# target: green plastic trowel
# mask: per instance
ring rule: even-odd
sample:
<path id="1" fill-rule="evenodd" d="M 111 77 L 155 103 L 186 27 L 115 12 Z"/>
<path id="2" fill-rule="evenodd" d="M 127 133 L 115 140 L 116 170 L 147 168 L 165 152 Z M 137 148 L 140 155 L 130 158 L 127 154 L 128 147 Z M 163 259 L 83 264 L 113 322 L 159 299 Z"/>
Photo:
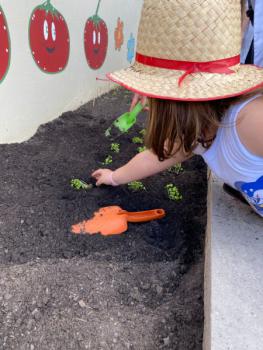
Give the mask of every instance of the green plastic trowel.
<path id="1" fill-rule="evenodd" d="M 118 129 L 121 133 L 126 133 L 136 122 L 138 114 L 142 111 L 143 107 L 141 103 L 138 103 L 131 112 L 127 112 L 123 114 L 115 120 L 111 126 L 106 130 L 105 135 L 106 136 L 108 137 L 111 136 L 111 133 L 113 126 Z"/>

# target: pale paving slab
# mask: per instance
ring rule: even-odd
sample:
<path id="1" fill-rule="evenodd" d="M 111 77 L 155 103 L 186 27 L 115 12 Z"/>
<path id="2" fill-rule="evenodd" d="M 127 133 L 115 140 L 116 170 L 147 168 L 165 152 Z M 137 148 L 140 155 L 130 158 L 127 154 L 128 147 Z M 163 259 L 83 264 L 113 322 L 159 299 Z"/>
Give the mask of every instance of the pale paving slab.
<path id="1" fill-rule="evenodd" d="M 211 342 L 210 346 L 212 350 L 263 350 L 263 219 L 254 214 L 250 208 L 223 192 L 222 183 L 214 177 L 212 181 L 211 198 L 211 265 L 210 269 L 211 273 L 210 281 L 211 285 L 210 316 L 210 330 Z"/>

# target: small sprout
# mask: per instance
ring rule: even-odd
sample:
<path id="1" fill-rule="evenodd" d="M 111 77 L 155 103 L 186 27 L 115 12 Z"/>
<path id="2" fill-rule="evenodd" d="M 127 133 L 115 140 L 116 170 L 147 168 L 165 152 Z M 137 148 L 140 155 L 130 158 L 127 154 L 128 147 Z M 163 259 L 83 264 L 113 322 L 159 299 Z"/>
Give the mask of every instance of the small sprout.
<path id="1" fill-rule="evenodd" d="M 77 190 L 82 190 L 80 189 L 88 190 L 93 188 L 92 184 L 88 184 L 84 181 L 79 179 L 72 179 L 70 183 L 72 188 L 76 189 Z"/>
<path id="2" fill-rule="evenodd" d="M 147 135 L 146 134 L 146 129 L 142 129 L 139 133 L 143 136 Z"/>
<path id="3" fill-rule="evenodd" d="M 145 146 L 141 146 L 137 148 L 138 153 L 144 152 L 147 148 Z"/>
<path id="4" fill-rule="evenodd" d="M 133 137 L 132 140 L 133 143 L 136 144 L 143 144 L 143 139 L 140 137 Z"/>
<path id="5" fill-rule="evenodd" d="M 128 188 L 132 191 L 134 192 L 145 191 L 146 189 L 143 183 L 139 181 L 133 181 L 129 183 L 128 184 Z"/>
<path id="6" fill-rule="evenodd" d="M 117 96 L 118 93 L 120 89 L 118 85 L 117 87 L 112 90 L 111 93 L 113 96 Z"/>
<path id="7" fill-rule="evenodd" d="M 111 151 L 113 151 L 115 153 L 119 153 L 120 151 L 120 144 L 118 143 L 112 143 L 111 146 Z"/>
<path id="8" fill-rule="evenodd" d="M 108 155 L 102 164 L 105 165 L 107 165 L 112 164 L 113 160 L 112 156 L 110 155 Z"/>
<path id="9" fill-rule="evenodd" d="M 181 163 L 178 163 L 168 169 L 168 172 L 171 173 L 178 175 L 184 171 L 183 167 L 182 167 Z"/>
<path id="10" fill-rule="evenodd" d="M 167 184 L 165 187 L 167 191 L 168 196 L 170 200 L 177 201 L 182 200 L 182 198 L 183 198 L 178 189 L 174 184 Z"/>

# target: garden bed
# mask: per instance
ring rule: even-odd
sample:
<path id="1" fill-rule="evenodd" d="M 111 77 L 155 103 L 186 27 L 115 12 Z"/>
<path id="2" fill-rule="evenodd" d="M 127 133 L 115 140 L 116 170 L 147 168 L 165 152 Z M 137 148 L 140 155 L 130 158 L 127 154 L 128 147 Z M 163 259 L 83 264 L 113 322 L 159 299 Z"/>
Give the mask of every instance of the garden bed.
<path id="1" fill-rule="evenodd" d="M 202 348 L 203 316 L 203 283 L 204 237 L 206 225 L 206 167 L 199 156 L 183 164 L 183 171 L 178 175 L 166 172 L 143 181 L 146 191 L 133 192 L 126 186 L 114 188 L 105 186 L 85 191 L 77 191 L 70 187 L 71 178 L 79 178 L 94 183 L 89 174 L 100 166 L 109 154 L 114 159 L 110 167 L 114 169 L 124 163 L 137 152 L 137 146 L 132 141 L 133 136 L 140 136 L 145 116 L 139 116 L 139 123 L 128 133 L 116 139 L 120 146 L 119 155 L 111 151 L 111 141 L 103 135 L 111 121 L 129 108 L 131 95 L 119 88 L 74 111 L 63 114 L 59 119 L 40 127 L 35 136 L 23 144 L 0 145 L 1 176 L 0 181 L 0 248 L 1 310 L 0 336 L 6 349 L 135 349 L 170 349 L 189 350 Z M 70 226 L 87 218 L 101 206 L 118 205 L 130 212 L 158 208 L 164 208 L 168 216 L 161 220 L 142 224 L 130 224 L 127 232 L 120 236 L 104 237 L 100 235 L 88 236 L 72 236 Z M 168 198 L 165 185 L 175 183 L 182 196 L 181 200 L 173 201 Z M 41 340 L 42 346 L 36 345 Z"/>

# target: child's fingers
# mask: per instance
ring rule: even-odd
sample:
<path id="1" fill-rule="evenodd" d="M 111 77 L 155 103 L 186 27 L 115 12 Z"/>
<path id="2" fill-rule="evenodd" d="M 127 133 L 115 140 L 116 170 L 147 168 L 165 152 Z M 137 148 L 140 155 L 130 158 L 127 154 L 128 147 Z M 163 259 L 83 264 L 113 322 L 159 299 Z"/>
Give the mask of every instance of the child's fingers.
<path id="1" fill-rule="evenodd" d="M 96 186 L 98 186 L 98 187 L 102 185 L 103 184 L 104 184 L 103 178 L 101 177 L 99 177 L 96 182 Z"/>
<path id="2" fill-rule="evenodd" d="M 95 178 L 99 178 L 97 177 L 101 176 L 102 169 L 97 169 L 99 170 L 94 171 L 91 176 Z"/>
<path id="3" fill-rule="evenodd" d="M 102 181 L 103 177 L 103 169 L 100 169 L 96 170 L 96 171 L 92 173 L 92 178 L 93 176 L 96 180 L 96 186 L 99 186 L 104 182 Z"/>
<path id="4" fill-rule="evenodd" d="M 144 108 L 144 109 L 149 108 L 146 106 L 148 101 L 147 99 L 147 96 L 141 96 L 141 103 Z"/>
<path id="5" fill-rule="evenodd" d="M 148 100 L 147 96 L 141 96 L 141 103 L 143 107 L 144 112 L 145 111 L 149 111 Z"/>
<path id="6" fill-rule="evenodd" d="M 135 93 L 137 94 L 134 94 L 130 108 L 130 111 L 132 111 L 137 103 L 138 103 L 139 99 L 139 94 Z"/>

